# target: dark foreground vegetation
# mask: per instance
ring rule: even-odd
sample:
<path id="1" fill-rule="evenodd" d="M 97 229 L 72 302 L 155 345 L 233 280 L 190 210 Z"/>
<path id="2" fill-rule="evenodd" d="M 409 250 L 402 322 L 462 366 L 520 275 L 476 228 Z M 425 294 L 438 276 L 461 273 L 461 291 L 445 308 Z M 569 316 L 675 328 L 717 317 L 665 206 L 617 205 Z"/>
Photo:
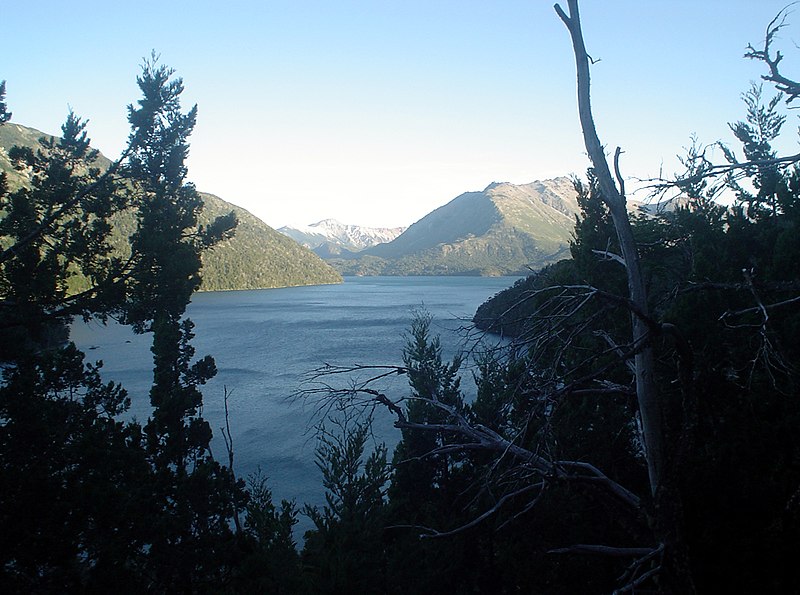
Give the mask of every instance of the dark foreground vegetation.
<path id="1" fill-rule="evenodd" d="M 70 113 L 60 139 L 10 151 L 9 159 L 31 182 L 11 192 L 0 176 L 0 348 L 4 363 L 0 399 L 0 587 L 4 593 L 132 592 L 179 593 L 781 593 L 796 591 L 794 561 L 800 521 L 800 409 L 797 365 L 800 347 L 800 157 L 779 157 L 771 147 L 784 126 L 781 103 L 756 86 L 745 94 L 745 119 L 732 125 L 744 158 L 725 147 L 726 164 L 712 164 L 698 146 L 687 156 L 685 176 L 657 184 L 674 199 L 660 212 L 628 217 L 621 177 L 611 174 L 588 107 L 588 57 L 584 50 L 576 1 L 569 0 L 569 14 L 557 9 L 572 38 L 577 61 L 581 121 L 592 166 L 585 181 L 576 180 L 582 212 L 576 222 L 571 258 L 536 273 L 481 307 L 475 324 L 510 338 L 503 348 L 475 349 L 477 397 L 467 403 L 460 385 L 463 359 L 447 361 L 424 313 L 411 326 L 401 366 L 320 369 L 320 390 L 308 391 L 328 414 L 320 426 L 317 459 L 327 497 L 323 508 L 274 503 L 265 477 L 236 478 L 231 449 L 223 465 L 210 454 L 211 429 L 202 416 L 200 387 L 216 373 L 211 356 L 195 357 L 186 306 L 201 283 L 201 255 L 232 236 L 237 219 L 225 214 L 199 225 L 201 200 L 185 179 L 185 160 L 196 111 L 180 109 L 181 81 L 154 59 L 146 62 L 138 82 L 143 97 L 128 109 L 132 135 L 121 158 L 102 171 L 94 168 L 84 122 Z M 153 338 L 152 415 L 143 423 L 120 421 L 129 401 L 123 387 L 102 380 L 102 363 L 88 364 L 65 333 L 73 318 L 116 319 Z M 790 103 L 800 95 L 800 85 L 781 75 L 770 45 L 783 20 L 771 23 L 763 50 L 749 49 Z M 371 442 L 368 410 L 385 407 L 403 436 L 393 454 Z M 123 208 L 136 213 L 125 255 L 110 247 L 111 218 Z M 409 379 L 409 395 L 384 393 L 380 379 L 400 373 Z M 300 513 L 314 522 L 300 550 L 291 533 Z M 0 123 L 9 120 L 3 85 L 0 89 Z M 731 208 L 714 202 L 723 190 L 736 200 Z M 85 290 L 70 289 L 72 276 L 87 280 Z"/>

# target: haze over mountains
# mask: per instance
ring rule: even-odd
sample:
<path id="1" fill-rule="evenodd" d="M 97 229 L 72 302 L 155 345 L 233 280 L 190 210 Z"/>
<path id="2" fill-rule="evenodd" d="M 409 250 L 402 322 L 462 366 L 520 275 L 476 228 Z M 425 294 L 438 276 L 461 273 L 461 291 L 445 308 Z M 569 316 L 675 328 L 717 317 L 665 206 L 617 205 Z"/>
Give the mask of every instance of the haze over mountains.
<path id="1" fill-rule="evenodd" d="M 560 177 L 526 184 L 492 183 L 480 192 L 465 192 L 406 228 L 371 228 L 344 224 L 330 218 L 304 227 L 284 227 L 277 231 L 245 210 L 210 194 L 200 193 L 205 205 L 201 223 L 205 223 L 213 217 L 234 210 L 240 220 L 234 238 L 204 255 L 205 270 L 203 289 L 209 290 L 262 288 L 340 282 L 341 275 L 519 275 L 569 256 L 568 246 L 579 209 L 571 178 Z M 6 152 L 12 145 L 35 146 L 45 133 L 14 123 L 0 127 L 0 169 L 7 172 L 12 189 L 25 183 L 25 174 L 12 170 Z M 122 213 L 117 220 L 117 241 L 122 245 L 133 231 L 135 223 L 134 213 Z M 98 164 L 107 167 L 110 162 L 101 156 Z"/>

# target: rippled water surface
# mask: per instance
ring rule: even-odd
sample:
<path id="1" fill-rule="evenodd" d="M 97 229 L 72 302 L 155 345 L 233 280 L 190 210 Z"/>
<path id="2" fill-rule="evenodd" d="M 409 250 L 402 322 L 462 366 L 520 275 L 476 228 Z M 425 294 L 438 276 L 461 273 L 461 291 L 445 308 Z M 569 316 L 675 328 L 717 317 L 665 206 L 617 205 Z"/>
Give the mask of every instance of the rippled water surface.
<path id="1" fill-rule="evenodd" d="M 213 448 L 218 460 L 227 461 L 219 429 L 224 423 L 224 390 L 228 391 L 231 430 L 234 442 L 236 471 L 243 478 L 260 467 L 267 476 L 276 499 L 286 498 L 318 505 L 322 500 L 321 476 L 314 463 L 313 406 L 293 398 L 309 372 L 327 363 L 335 365 L 370 364 L 401 364 L 404 339 L 415 309 L 423 307 L 434 316 L 434 332 L 440 334 L 447 353 L 457 350 L 464 334 L 457 331 L 467 325 L 479 304 L 514 282 L 516 278 L 445 277 L 347 277 L 345 284 L 250 291 L 200 293 L 195 295 L 187 313 L 196 324 L 194 345 L 198 356 L 210 354 L 215 358 L 219 372 L 204 388 L 204 412 L 215 433 Z M 128 389 L 133 403 L 129 414 L 144 422 L 150 411 L 148 393 L 153 369 L 148 336 L 134 336 L 127 327 L 75 324 L 72 338 L 91 360 L 104 360 L 104 379 L 122 383 Z M 376 432 L 391 446 L 399 437 L 385 416 L 377 424 Z M 398 394 L 408 392 L 407 385 L 400 378 L 386 389 Z"/>

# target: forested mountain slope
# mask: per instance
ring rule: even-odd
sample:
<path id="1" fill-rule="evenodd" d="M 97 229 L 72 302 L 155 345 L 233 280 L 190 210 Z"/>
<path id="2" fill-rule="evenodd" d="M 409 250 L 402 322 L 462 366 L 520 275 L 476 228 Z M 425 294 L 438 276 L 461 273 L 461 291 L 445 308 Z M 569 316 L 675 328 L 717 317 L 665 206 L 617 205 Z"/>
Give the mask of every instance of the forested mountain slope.
<path id="1" fill-rule="evenodd" d="M 341 276 L 313 252 L 275 230 L 247 211 L 210 194 L 201 193 L 205 206 L 200 218 L 210 220 L 233 210 L 239 222 L 234 236 L 229 242 L 203 255 L 204 269 L 203 290 L 234 289 L 245 289 L 335 283 L 341 282 Z"/>
<path id="2" fill-rule="evenodd" d="M 239 221 L 234 237 L 204 254 L 203 290 L 223 290 L 264 288 L 333 283 L 341 282 L 341 277 L 337 272 L 311 251 L 275 230 L 247 211 L 211 194 L 200 193 L 205 206 L 200 216 L 200 224 L 207 224 L 218 216 L 234 211 Z M 48 135 L 32 128 L 13 123 L 0 127 L 0 171 L 7 172 L 9 185 L 12 189 L 26 183 L 25 172 L 14 171 L 9 162 L 7 152 L 14 145 L 37 148 L 39 139 Z M 124 250 L 127 239 L 136 227 L 133 212 L 123 212 L 114 218 L 115 230 L 112 241 L 120 250 Z M 101 154 L 96 161 L 97 167 L 106 168 L 111 162 Z"/>

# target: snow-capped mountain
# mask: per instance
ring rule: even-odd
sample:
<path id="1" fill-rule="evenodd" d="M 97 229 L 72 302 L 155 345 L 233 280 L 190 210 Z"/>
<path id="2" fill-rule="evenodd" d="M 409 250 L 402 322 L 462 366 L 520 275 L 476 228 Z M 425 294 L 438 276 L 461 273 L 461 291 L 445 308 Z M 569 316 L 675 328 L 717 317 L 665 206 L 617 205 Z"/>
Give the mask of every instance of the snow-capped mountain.
<path id="1" fill-rule="evenodd" d="M 285 226 L 276 230 L 315 251 L 322 251 L 328 253 L 336 253 L 342 251 L 357 252 L 376 245 L 392 241 L 404 231 L 404 227 L 388 228 L 374 228 L 343 224 L 333 219 L 327 219 L 307 226 L 293 227 Z"/>

